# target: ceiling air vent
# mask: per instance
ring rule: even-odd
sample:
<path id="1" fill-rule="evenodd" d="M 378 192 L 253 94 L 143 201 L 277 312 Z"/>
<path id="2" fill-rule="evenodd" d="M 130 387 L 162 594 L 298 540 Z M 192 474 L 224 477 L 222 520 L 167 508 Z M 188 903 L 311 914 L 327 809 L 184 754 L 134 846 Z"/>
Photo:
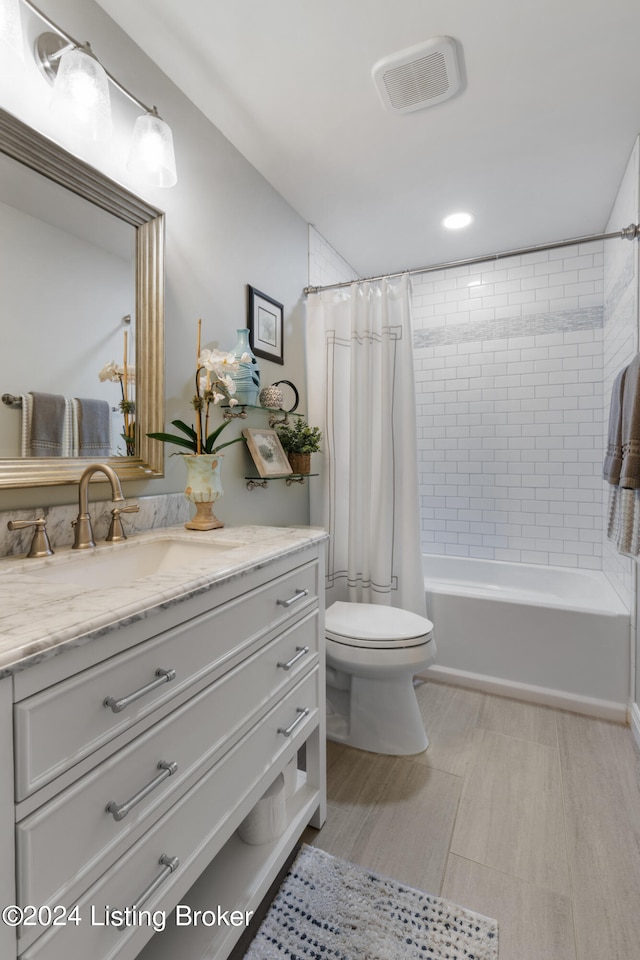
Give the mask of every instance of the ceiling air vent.
<path id="1" fill-rule="evenodd" d="M 373 68 L 372 75 L 382 101 L 385 108 L 393 112 L 408 113 L 439 103 L 453 96 L 461 86 L 460 72 L 458 66 L 455 41 L 448 37 L 438 37 L 378 61 Z"/>

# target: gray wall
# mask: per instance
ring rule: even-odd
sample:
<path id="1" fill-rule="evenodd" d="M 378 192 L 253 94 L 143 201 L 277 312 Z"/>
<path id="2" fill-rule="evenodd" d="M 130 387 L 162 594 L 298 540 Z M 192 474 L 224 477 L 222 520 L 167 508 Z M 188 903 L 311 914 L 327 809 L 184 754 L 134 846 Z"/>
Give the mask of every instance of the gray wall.
<path id="1" fill-rule="evenodd" d="M 141 189 L 128 175 L 125 164 L 129 132 L 139 111 L 113 90 L 114 140 L 107 147 L 65 142 L 48 115 L 49 88 L 31 62 L 21 82 L 0 81 L 0 104 L 166 212 L 166 419 L 189 418 L 197 319 L 203 317 L 203 345 L 228 350 L 235 346 L 237 329 L 246 326 L 246 284 L 251 284 L 284 304 L 285 330 L 285 366 L 261 360 L 262 381 L 266 384 L 284 377 L 300 387 L 302 410 L 305 406 L 302 318 L 303 288 L 307 279 L 307 224 L 98 6 L 89 0 L 42 0 L 39 7 L 74 37 L 88 40 L 106 68 L 143 101 L 155 105 L 173 129 L 179 178 L 178 185 L 168 190 Z M 227 523 L 264 522 L 281 525 L 308 522 L 308 487 L 273 481 L 268 490 L 247 491 L 243 478 L 252 465 L 242 444 L 231 447 L 224 466 L 224 498 L 216 511 Z M 0 491 L 0 509 L 69 503 L 77 497 L 74 487 L 55 487 L 36 490 Z M 167 457 L 165 479 L 128 484 L 125 492 L 130 496 L 180 491 L 184 486 L 184 467 L 179 457 Z M 261 414 L 254 415 L 253 426 L 267 425 Z M 241 426 L 228 427 L 228 439 Z M 106 495 L 101 483 L 99 496 Z"/>

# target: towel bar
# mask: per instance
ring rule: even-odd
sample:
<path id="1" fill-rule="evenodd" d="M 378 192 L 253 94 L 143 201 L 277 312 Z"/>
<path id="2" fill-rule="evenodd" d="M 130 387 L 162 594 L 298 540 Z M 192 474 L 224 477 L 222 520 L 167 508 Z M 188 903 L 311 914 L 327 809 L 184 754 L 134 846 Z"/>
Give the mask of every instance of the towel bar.
<path id="1" fill-rule="evenodd" d="M 22 407 L 22 400 L 20 396 L 16 396 L 8 393 L 4 393 L 1 398 L 3 403 L 8 406 L 15 407 L 17 408 Z M 111 406 L 111 412 L 115 413 L 119 411 L 119 407 Z"/>

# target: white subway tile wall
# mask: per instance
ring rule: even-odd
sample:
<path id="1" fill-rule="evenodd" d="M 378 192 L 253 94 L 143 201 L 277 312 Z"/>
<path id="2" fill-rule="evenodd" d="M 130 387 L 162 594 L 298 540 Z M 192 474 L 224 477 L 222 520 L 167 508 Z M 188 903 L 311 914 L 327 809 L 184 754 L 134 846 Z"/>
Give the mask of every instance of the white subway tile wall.
<path id="1" fill-rule="evenodd" d="M 355 279 L 359 276 L 347 262 L 324 238 L 313 225 L 308 225 L 308 282 L 310 286 L 320 286 L 349 281 Z"/>
<path id="2" fill-rule="evenodd" d="M 494 264 L 462 267 L 413 277 L 413 314 L 421 494 L 422 552 L 600 569 L 602 548 L 603 368 L 603 244 L 592 243 L 500 260 Z"/>

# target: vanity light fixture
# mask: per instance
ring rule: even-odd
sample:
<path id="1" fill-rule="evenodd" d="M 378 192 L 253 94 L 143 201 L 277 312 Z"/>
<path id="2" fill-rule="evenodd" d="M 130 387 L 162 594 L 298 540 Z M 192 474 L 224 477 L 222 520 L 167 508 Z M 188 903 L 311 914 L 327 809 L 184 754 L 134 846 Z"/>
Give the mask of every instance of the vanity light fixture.
<path id="1" fill-rule="evenodd" d="M 19 0 L 0 0 L 0 76 L 13 76 L 20 72 L 24 64 L 24 49 Z"/>
<path id="2" fill-rule="evenodd" d="M 4 16 L 4 11 L 17 9 L 19 25 L 19 2 L 23 4 L 51 29 L 39 35 L 35 43 L 34 58 L 42 73 L 53 86 L 52 111 L 72 131 L 93 140 L 108 139 L 112 126 L 109 87 L 111 84 L 143 111 L 134 127 L 127 168 L 150 185 L 165 187 L 173 186 L 177 181 L 172 132 L 168 125 L 160 118 L 156 106 L 150 107 L 134 95 L 100 64 L 88 43 L 79 43 L 43 13 L 29 0 L 0 0 L 0 48 L 10 35 L 9 24 L 15 23 L 15 14 Z"/>
<path id="3" fill-rule="evenodd" d="M 448 229 L 460 229 L 469 226 L 473 221 L 473 216 L 467 212 L 456 212 L 445 217 L 442 221 L 443 226 Z"/>

